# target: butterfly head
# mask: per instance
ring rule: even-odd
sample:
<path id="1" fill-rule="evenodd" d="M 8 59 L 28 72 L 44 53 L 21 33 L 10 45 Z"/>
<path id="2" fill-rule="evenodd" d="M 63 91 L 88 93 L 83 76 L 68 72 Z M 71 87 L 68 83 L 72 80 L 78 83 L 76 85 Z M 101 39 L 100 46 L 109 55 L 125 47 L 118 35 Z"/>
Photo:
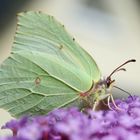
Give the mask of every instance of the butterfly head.
<path id="1" fill-rule="evenodd" d="M 115 82 L 115 80 L 112 80 L 111 77 L 107 77 L 105 80 L 106 89 L 107 88 L 109 88 L 111 84 Z"/>

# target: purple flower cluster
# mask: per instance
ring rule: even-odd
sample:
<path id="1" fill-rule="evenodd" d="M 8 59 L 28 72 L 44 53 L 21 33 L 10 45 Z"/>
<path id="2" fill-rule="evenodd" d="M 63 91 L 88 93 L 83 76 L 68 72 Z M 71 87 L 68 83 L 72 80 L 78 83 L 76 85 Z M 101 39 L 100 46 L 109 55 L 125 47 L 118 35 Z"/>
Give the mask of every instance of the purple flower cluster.
<path id="1" fill-rule="evenodd" d="M 13 120 L 7 123 L 3 128 L 8 128 L 12 130 L 13 132 L 13 136 L 10 136 L 6 138 L 0 138 L 0 140 L 140 140 L 140 97 L 134 96 L 133 97 L 129 97 L 125 100 L 117 100 L 115 101 L 117 106 L 123 110 L 114 110 L 100 111 L 96 112 L 91 110 L 89 110 L 86 114 L 81 112 L 77 109 L 75 108 L 63 109 L 59 109 L 52 112 L 49 115 L 45 116 L 28 117 L 24 117 L 18 120 Z"/>

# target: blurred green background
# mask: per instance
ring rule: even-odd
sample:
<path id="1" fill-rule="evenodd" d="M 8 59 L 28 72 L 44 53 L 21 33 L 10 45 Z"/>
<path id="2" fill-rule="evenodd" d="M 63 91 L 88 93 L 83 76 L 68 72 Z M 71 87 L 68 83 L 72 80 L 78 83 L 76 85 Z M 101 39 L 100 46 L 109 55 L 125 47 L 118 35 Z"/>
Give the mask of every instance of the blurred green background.
<path id="1" fill-rule="evenodd" d="M 81 46 L 91 54 L 99 66 L 103 76 L 106 76 L 110 74 L 110 72 L 125 61 L 132 58 L 134 58 L 138 61 L 134 64 L 130 64 L 126 66 L 128 72 L 121 72 L 113 76 L 116 80 L 116 85 L 126 90 L 131 93 L 139 95 L 140 93 L 140 43 L 140 0 L 77 0 L 10 0 L 0 0 L 0 63 L 9 55 L 13 40 L 14 35 L 16 28 L 16 14 L 23 11 L 28 11 L 32 10 L 37 11 L 42 11 L 46 13 L 50 14 L 57 18 L 60 22 L 64 24 L 69 32 L 74 36 Z M 3 123 L 11 118 L 9 114 L 1 109 L 0 112 L 0 125 L 5 124 Z M 124 93 L 113 89 L 114 96 L 119 97 L 127 97 Z M 6 131 L 0 131 L 0 136 L 8 132 Z"/>

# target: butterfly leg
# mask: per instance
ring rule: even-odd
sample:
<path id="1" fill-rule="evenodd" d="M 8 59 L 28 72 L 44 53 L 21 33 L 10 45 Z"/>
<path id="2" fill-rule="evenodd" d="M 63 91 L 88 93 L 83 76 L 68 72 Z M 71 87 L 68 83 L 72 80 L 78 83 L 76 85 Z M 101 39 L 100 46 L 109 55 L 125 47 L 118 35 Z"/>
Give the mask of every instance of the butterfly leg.
<path id="1" fill-rule="evenodd" d="M 98 104 L 98 101 L 96 100 L 93 105 L 92 110 L 95 111 Z"/>
<path id="2" fill-rule="evenodd" d="M 115 102 L 112 94 L 110 92 L 110 94 L 107 99 L 107 103 L 110 110 L 114 110 L 110 105 L 110 100 L 114 106 L 116 110 L 121 111 L 123 110 L 121 108 L 117 106 Z"/>

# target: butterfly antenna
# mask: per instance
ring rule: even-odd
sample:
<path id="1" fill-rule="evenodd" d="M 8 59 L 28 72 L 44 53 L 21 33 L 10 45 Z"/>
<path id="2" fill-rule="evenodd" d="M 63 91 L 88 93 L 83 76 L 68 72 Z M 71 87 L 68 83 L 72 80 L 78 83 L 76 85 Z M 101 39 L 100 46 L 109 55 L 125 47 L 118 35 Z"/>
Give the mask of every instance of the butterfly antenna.
<path id="1" fill-rule="evenodd" d="M 126 69 L 125 68 L 121 68 L 117 70 L 116 71 L 116 72 L 121 71 L 126 71 Z"/>
<path id="2" fill-rule="evenodd" d="M 128 95 L 132 98 L 133 98 L 131 94 L 132 93 L 130 93 L 123 89 L 117 86 L 113 86 L 113 87 L 118 89 L 122 91 Z"/>
<path id="3" fill-rule="evenodd" d="M 124 68 L 120 68 L 123 66 L 131 62 L 136 62 L 136 60 L 135 59 L 131 59 L 127 61 L 115 69 L 108 77 L 111 77 L 115 72 L 120 71 L 126 71 L 126 69 Z"/>

